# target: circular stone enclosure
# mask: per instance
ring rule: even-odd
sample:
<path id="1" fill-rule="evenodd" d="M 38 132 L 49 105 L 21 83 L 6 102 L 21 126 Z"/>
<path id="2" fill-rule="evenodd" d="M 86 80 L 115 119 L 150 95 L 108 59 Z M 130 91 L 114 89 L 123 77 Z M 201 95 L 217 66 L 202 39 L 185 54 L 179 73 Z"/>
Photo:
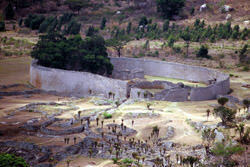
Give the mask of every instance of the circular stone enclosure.
<path id="1" fill-rule="evenodd" d="M 179 79 L 190 81 L 207 83 L 208 87 L 193 87 L 187 88 L 171 89 L 168 91 L 164 90 L 166 98 L 163 99 L 170 101 L 199 101 L 216 99 L 218 95 L 226 95 L 230 90 L 230 80 L 229 75 L 212 69 L 196 66 L 187 65 L 176 63 L 162 61 L 138 59 L 134 58 L 117 58 L 111 57 L 110 60 L 114 67 L 114 71 L 133 70 L 141 69 L 145 75 L 164 77 Z M 48 91 L 55 91 L 64 95 L 82 97 L 93 95 L 109 97 L 111 92 L 114 99 L 124 99 L 130 96 L 131 98 L 136 97 L 131 94 L 136 94 L 139 89 L 134 89 L 129 88 L 129 81 L 120 80 L 106 77 L 86 72 L 69 71 L 65 70 L 44 67 L 37 65 L 35 61 L 33 61 L 30 67 L 30 80 L 31 84 L 38 88 Z"/>

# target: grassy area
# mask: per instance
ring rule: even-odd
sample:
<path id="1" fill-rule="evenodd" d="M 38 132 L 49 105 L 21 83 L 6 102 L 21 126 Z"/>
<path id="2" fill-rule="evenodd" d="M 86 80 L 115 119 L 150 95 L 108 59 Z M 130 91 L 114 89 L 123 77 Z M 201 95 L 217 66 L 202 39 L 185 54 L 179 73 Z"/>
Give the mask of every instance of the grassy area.
<path id="1" fill-rule="evenodd" d="M 145 79 L 149 81 L 153 81 L 157 80 L 164 81 L 168 81 L 174 83 L 182 82 L 184 84 L 188 86 L 196 86 L 196 85 L 200 87 L 203 87 L 208 86 L 206 84 L 202 83 L 193 83 L 185 80 L 177 79 L 172 78 L 164 77 L 151 76 L 145 75 Z"/>

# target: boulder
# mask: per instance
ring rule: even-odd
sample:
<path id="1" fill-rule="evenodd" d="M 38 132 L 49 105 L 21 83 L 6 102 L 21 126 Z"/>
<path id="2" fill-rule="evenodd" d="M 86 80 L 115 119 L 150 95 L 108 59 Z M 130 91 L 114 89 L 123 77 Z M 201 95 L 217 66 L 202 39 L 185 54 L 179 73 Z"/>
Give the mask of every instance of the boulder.
<path id="1" fill-rule="evenodd" d="M 201 11 L 199 12 L 205 11 L 203 10 L 207 9 L 207 4 L 203 4 L 204 5 L 201 5 L 199 10 Z"/>
<path id="2" fill-rule="evenodd" d="M 225 5 L 220 8 L 222 9 L 220 9 L 222 13 L 232 11 L 234 9 L 232 7 L 228 5 Z"/>
<path id="3" fill-rule="evenodd" d="M 215 141 L 219 142 L 223 142 L 222 141 L 224 138 L 224 136 L 222 132 L 219 132 L 217 129 L 214 131 L 216 135 L 215 140 Z"/>
<path id="4" fill-rule="evenodd" d="M 226 18 L 224 19 L 229 20 L 233 19 L 232 18 L 232 15 L 231 14 L 227 14 Z"/>
<path id="5" fill-rule="evenodd" d="M 248 26 L 250 21 L 249 20 L 245 20 L 243 23 L 245 27 L 246 26 L 247 27 Z"/>
<path id="6" fill-rule="evenodd" d="M 173 147 L 173 142 L 163 142 L 162 145 L 163 148 L 166 148 L 167 151 L 170 151 Z"/>

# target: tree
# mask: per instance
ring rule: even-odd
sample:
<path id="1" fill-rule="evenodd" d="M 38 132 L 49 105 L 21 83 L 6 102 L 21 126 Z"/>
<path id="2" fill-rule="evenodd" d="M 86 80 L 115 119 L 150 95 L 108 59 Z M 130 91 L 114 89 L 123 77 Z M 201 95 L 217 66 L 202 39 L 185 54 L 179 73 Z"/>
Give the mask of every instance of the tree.
<path id="1" fill-rule="evenodd" d="M 5 30 L 5 22 L 4 21 L 0 21 L 0 32 L 6 31 Z"/>
<path id="2" fill-rule="evenodd" d="M 171 18 L 175 15 L 178 15 L 180 10 L 184 7 L 185 1 L 186 0 L 156 0 L 157 6 L 157 11 L 161 13 L 164 18 L 173 19 Z"/>
<path id="3" fill-rule="evenodd" d="M 240 63 L 244 63 L 247 56 L 246 54 L 248 47 L 248 46 L 246 43 L 240 51 L 239 57 Z"/>
<path id="4" fill-rule="evenodd" d="M 163 30 L 164 32 L 168 31 L 169 27 L 169 20 L 165 20 L 165 21 L 163 25 Z"/>
<path id="5" fill-rule="evenodd" d="M 206 110 L 207 114 L 207 122 L 210 114 L 210 110 L 208 109 Z"/>
<path id="6" fill-rule="evenodd" d="M 205 58 L 210 58 L 210 56 L 208 54 L 208 48 L 206 46 L 202 45 L 201 46 L 196 56 L 198 57 Z"/>
<path id="7" fill-rule="evenodd" d="M 245 127 L 244 129 L 245 124 L 243 123 L 238 124 L 240 125 L 236 125 L 236 127 L 235 132 L 239 132 L 240 138 L 241 141 L 243 136 L 244 132 Z"/>
<path id="8" fill-rule="evenodd" d="M 79 12 L 83 7 L 87 7 L 88 5 L 88 1 L 86 0 L 66 0 L 65 2 L 66 6 L 67 4 L 71 10 L 76 11 L 78 12 L 79 15 Z"/>
<path id="9" fill-rule="evenodd" d="M 186 45 L 186 56 L 188 56 L 188 51 L 189 45 L 191 38 L 191 36 L 187 28 L 181 35 L 181 38 L 185 41 Z"/>
<path id="10" fill-rule="evenodd" d="M 100 28 L 102 30 L 106 27 L 106 23 L 107 21 L 105 17 L 103 17 L 102 20 Z"/>
<path id="11" fill-rule="evenodd" d="M 120 36 L 119 34 L 119 36 L 112 38 L 108 40 L 107 41 L 107 46 L 111 46 L 112 47 L 117 51 L 118 57 L 121 57 L 121 51 L 123 47 L 129 39 L 128 40 L 127 36 Z"/>
<path id="12" fill-rule="evenodd" d="M 173 35 L 171 34 L 168 38 L 168 46 L 172 48 L 174 45 L 175 39 Z"/>
<path id="13" fill-rule="evenodd" d="M 95 35 L 98 31 L 97 29 L 94 28 L 96 27 L 90 26 L 86 32 L 86 36 L 89 36 L 90 37 Z"/>
<path id="14" fill-rule="evenodd" d="M 246 99 L 244 99 L 243 102 L 243 104 L 246 109 L 247 111 L 250 106 L 250 100 Z"/>
<path id="15" fill-rule="evenodd" d="M 81 24 L 76 22 L 73 18 L 69 23 L 64 32 L 66 33 L 64 34 L 70 34 L 74 35 L 79 34 L 81 28 Z"/>
<path id="16" fill-rule="evenodd" d="M 202 139 L 205 143 L 206 141 L 206 143 L 208 147 L 210 146 L 212 142 L 214 142 L 216 136 L 215 129 L 214 129 L 207 128 L 206 130 L 205 128 L 202 132 Z"/>
<path id="17" fill-rule="evenodd" d="M 10 20 L 14 18 L 15 14 L 15 12 L 14 11 L 11 3 L 10 2 L 4 10 L 5 19 L 8 20 Z"/>
<path id="18" fill-rule="evenodd" d="M 222 119 L 222 124 L 225 125 L 227 125 L 229 123 L 235 122 L 234 121 L 236 113 L 236 111 L 225 107 L 223 106 L 218 106 L 220 107 L 216 107 L 214 110 L 215 116 L 220 117 L 221 121 Z"/>
<path id="19" fill-rule="evenodd" d="M 40 36 L 40 39 L 34 48 L 31 54 L 32 57 L 38 60 L 38 64 L 48 67 L 80 71 L 87 71 L 98 74 L 103 75 L 108 75 L 112 74 L 113 66 L 111 63 L 106 50 L 104 38 L 100 36 L 93 36 L 85 38 L 84 40 L 78 35 L 67 39 L 62 35 L 58 33 L 53 32 L 46 35 Z"/>
<path id="20" fill-rule="evenodd" d="M 28 166 L 24 159 L 20 157 L 18 157 L 14 155 L 5 153 L 1 153 L 0 156 L 0 166 L 3 167 L 28 167 Z"/>
<path id="21" fill-rule="evenodd" d="M 147 25 L 148 23 L 147 17 L 145 16 L 141 17 L 141 18 L 139 22 L 139 26 L 143 26 L 143 27 Z"/>
<path id="22" fill-rule="evenodd" d="M 217 101 L 221 106 L 223 106 L 228 102 L 228 98 L 224 97 L 220 97 L 222 98 L 218 98 Z"/>

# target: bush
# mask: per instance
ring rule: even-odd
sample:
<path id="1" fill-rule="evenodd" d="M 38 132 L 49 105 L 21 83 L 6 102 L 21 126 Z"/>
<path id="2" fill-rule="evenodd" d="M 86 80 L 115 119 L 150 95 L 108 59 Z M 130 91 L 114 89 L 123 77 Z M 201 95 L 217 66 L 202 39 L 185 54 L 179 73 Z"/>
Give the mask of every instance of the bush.
<path id="1" fill-rule="evenodd" d="M 173 19 L 171 18 L 175 15 L 178 15 L 180 10 L 184 7 L 185 1 L 186 0 L 156 0 L 157 6 L 157 11 L 161 13 L 164 18 Z"/>
<path id="2" fill-rule="evenodd" d="M 5 153 L 1 153 L 0 156 L 0 166 L 3 167 L 28 167 L 28 166 L 24 159 L 20 157 L 18 157 L 14 155 Z"/>
<path id="3" fill-rule="evenodd" d="M 206 58 L 210 58 L 210 56 L 208 54 L 208 48 L 203 45 L 202 45 L 199 50 L 197 54 L 197 57 Z"/>
<path id="4" fill-rule="evenodd" d="M 148 24 L 148 21 L 146 17 L 147 16 L 143 16 L 143 18 L 142 16 L 139 22 L 139 26 L 144 26 Z"/>
<path id="5" fill-rule="evenodd" d="M 112 114 L 105 112 L 103 113 L 104 119 L 108 119 L 112 118 Z"/>
<path id="6" fill-rule="evenodd" d="M 6 31 L 5 30 L 5 22 L 4 21 L 0 21 L 0 32 Z"/>

